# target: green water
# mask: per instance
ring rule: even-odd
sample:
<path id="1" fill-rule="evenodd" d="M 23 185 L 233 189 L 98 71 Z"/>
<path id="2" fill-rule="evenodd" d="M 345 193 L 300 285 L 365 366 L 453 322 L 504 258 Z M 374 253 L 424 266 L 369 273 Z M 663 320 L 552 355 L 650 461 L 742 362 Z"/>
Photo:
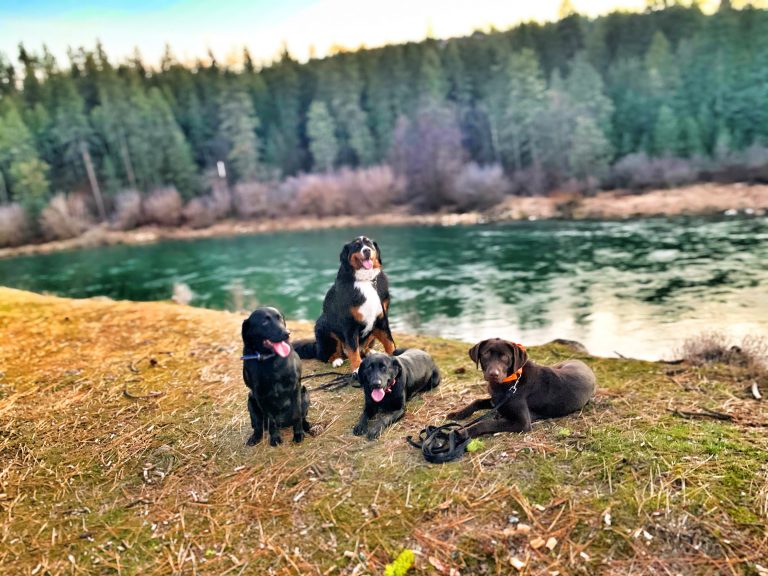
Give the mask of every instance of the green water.
<path id="1" fill-rule="evenodd" d="M 391 320 L 396 337 L 398 331 L 446 336 L 469 341 L 496 335 L 532 345 L 558 337 L 580 340 L 594 353 L 652 358 L 674 356 L 674 348 L 687 335 L 718 328 L 738 338 L 746 334 L 768 335 L 768 219 L 693 219 L 654 219 L 619 222 L 526 222 L 492 226 L 379 228 L 297 232 L 161 243 L 147 246 L 120 246 L 0 260 L 0 285 L 77 297 L 104 295 L 117 299 L 169 300 L 175 283 L 186 283 L 194 294 L 192 305 L 231 309 L 241 302 L 276 305 L 288 318 L 314 320 L 320 311 L 322 298 L 335 277 L 341 245 L 362 232 L 378 240 L 392 291 Z"/>

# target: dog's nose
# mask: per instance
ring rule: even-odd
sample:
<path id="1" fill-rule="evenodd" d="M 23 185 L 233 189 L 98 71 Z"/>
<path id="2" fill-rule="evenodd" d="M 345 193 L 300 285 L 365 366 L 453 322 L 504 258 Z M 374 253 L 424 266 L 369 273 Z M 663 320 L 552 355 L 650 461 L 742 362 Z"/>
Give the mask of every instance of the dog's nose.
<path id="1" fill-rule="evenodd" d="M 376 380 L 372 380 L 372 384 L 376 387 L 382 387 L 382 383 L 381 379 L 374 379 Z"/>
<path id="2" fill-rule="evenodd" d="M 365 258 L 369 258 L 371 254 L 371 252 L 370 248 L 364 248 L 362 251 L 362 253 Z"/>
<path id="3" fill-rule="evenodd" d="M 498 369 L 494 368 L 493 369 L 489 369 L 488 374 L 489 377 L 497 379 L 500 375 L 500 371 Z"/>

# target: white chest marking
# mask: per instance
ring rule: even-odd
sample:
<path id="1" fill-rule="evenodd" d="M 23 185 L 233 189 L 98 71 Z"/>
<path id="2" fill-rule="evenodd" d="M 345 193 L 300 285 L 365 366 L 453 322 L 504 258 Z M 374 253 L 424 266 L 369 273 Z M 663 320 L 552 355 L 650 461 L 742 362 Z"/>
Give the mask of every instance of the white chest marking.
<path id="1" fill-rule="evenodd" d="M 375 320 L 384 312 L 380 298 L 376 289 L 371 281 L 357 281 L 353 284 L 362 294 L 365 300 L 363 304 L 359 307 L 359 312 L 365 325 L 363 329 L 363 336 L 367 336 L 372 331 Z"/>

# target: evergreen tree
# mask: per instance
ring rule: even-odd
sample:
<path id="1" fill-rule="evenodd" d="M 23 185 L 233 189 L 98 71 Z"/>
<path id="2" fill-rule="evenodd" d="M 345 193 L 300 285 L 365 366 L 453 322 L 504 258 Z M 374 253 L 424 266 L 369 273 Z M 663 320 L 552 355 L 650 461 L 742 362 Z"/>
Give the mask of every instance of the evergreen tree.
<path id="1" fill-rule="evenodd" d="M 338 144 L 336 138 L 334 121 L 325 104 L 320 101 L 313 101 L 309 109 L 307 123 L 307 132 L 309 139 L 309 144 L 315 170 L 328 172 L 332 170 L 338 151 Z"/>
<path id="2" fill-rule="evenodd" d="M 226 158 L 233 181 L 247 181 L 256 180 L 261 174 L 260 153 L 256 130 L 258 126 L 258 120 L 254 111 L 251 99 L 244 91 L 239 90 L 224 95 L 220 107 L 220 130 L 222 138 L 226 143 L 227 149 Z"/>
<path id="3" fill-rule="evenodd" d="M 676 117 L 670 106 L 664 105 L 659 110 L 657 121 L 654 130 L 654 141 L 653 150 L 656 155 L 677 155 L 683 151 L 683 147 L 681 141 L 681 131 Z"/>

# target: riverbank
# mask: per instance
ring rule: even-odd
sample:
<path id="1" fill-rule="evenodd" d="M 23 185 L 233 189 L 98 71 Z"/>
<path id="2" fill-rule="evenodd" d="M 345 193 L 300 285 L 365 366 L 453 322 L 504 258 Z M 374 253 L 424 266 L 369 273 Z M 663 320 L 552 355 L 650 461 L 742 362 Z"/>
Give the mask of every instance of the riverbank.
<path id="1" fill-rule="evenodd" d="M 438 389 L 412 401 L 405 418 L 373 443 L 350 434 L 362 403 L 359 389 L 313 393 L 309 418 L 319 433 L 300 445 L 267 446 L 244 447 L 249 427 L 241 374 L 239 330 L 243 315 L 161 303 L 116 302 L 107 299 L 71 300 L 0 288 L 0 329 L 5 337 L 0 352 L 0 510 L 0 567 L 7 573 L 194 573 L 377 574 L 405 547 L 417 551 L 412 574 L 605 573 L 763 573 L 768 546 L 763 536 L 768 528 L 768 450 L 766 405 L 751 398 L 749 376 L 736 366 L 699 367 L 593 357 L 553 345 L 531 348 L 531 358 L 544 364 L 579 357 L 596 371 L 600 390 L 583 413 L 536 425 L 530 434 L 486 437 L 479 450 L 450 465 L 430 466 L 403 439 L 484 392 L 462 342 L 397 334 L 398 345 L 424 347 L 435 357 L 445 378 Z M 728 414 L 732 421 L 681 417 L 705 409 Z M 291 324 L 295 339 L 311 333 L 308 324 Z M 308 361 L 305 374 L 327 368 Z"/>
<path id="2" fill-rule="evenodd" d="M 343 216 L 323 218 L 308 217 L 245 221 L 227 219 L 206 228 L 165 228 L 150 226 L 127 231 L 113 230 L 105 226 L 95 227 L 78 238 L 0 249 L 0 258 L 47 253 L 73 249 L 120 244 L 137 245 L 168 240 L 193 239 L 274 232 L 334 228 L 423 225 L 428 226 L 452 226 L 534 219 L 566 218 L 571 219 L 619 219 L 637 217 L 695 215 L 734 213 L 763 214 L 768 212 L 768 185 L 749 186 L 741 184 L 703 184 L 673 189 L 652 191 L 641 194 L 630 194 L 620 191 L 602 192 L 589 198 L 572 195 L 557 195 L 542 197 L 511 197 L 488 212 L 424 214 L 412 214 L 402 210 L 366 216 Z"/>

